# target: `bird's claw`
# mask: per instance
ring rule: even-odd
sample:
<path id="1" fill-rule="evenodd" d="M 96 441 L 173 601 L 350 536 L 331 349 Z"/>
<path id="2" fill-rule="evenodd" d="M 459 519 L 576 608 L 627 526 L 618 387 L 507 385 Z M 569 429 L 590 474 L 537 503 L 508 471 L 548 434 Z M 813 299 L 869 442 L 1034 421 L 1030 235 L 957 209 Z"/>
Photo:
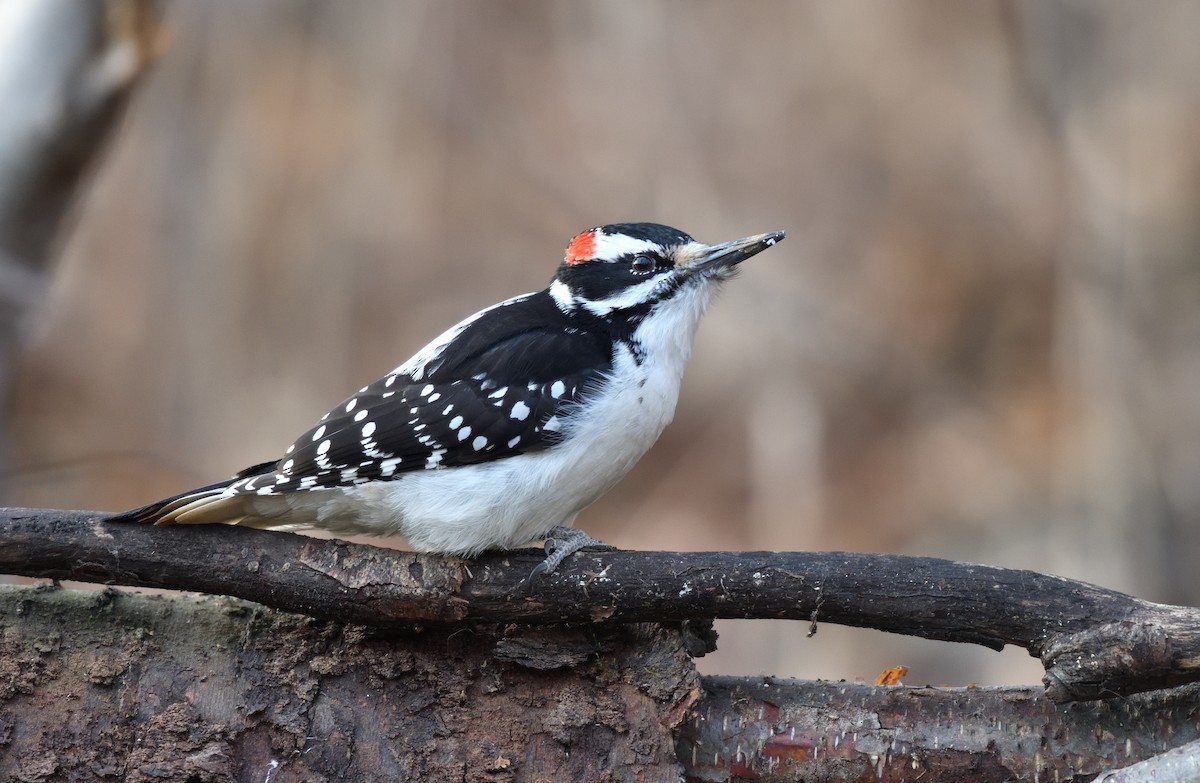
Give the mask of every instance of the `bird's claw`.
<path id="1" fill-rule="evenodd" d="M 549 558 L 540 562 L 532 569 L 526 581 L 531 584 L 540 577 L 548 573 L 552 570 L 547 564 L 549 562 Z"/>
<path id="2" fill-rule="evenodd" d="M 596 539 L 581 530 L 559 526 L 549 530 L 544 542 L 545 559 L 534 567 L 526 581 L 527 585 L 531 587 L 535 580 L 554 572 L 567 557 L 583 549 L 613 550 L 615 548 Z"/>

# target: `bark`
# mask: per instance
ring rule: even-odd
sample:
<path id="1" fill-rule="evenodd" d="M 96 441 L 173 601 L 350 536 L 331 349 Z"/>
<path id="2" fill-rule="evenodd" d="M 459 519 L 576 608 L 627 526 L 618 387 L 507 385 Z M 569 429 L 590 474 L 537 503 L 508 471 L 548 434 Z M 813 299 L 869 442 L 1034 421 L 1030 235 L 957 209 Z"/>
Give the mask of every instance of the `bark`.
<path id="1" fill-rule="evenodd" d="M 884 687 L 757 678 L 698 678 L 679 634 L 650 624 L 541 627 L 473 623 L 422 629 L 371 629 L 302 617 L 227 598 L 68 591 L 49 587 L 2 587 L 0 591 L 0 779 L 26 781 L 222 781 L 415 780 L 520 781 L 796 781 L 919 780 L 923 783 L 1020 779 L 1069 780 L 1144 759 L 1199 737 L 1200 686 L 1087 704 L 1056 705 L 1032 688 L 960 689 Z"/>
<path id="2" fill-rule="evenodd" d="M 526 578 L 541 556 L 536 550 L 489 553 L 471 562 L 294 535 L 220 526 L 157 528 L 107 522 L 97 513 L 10 509 L 0 511 L 0 572 L 113 584 L 190 590 L 235 596 L 293 612 L 376 627 L 473 621 L 540 624 L 706 620 L 714 618 L 785 618 L 838 623 L 936 639 L 976 643 L 998 649 L 1007 643 L 1021 645 L 1043 661 L 1047 696 L 1058 701 L 1117 697 L 1200 680 L 1200 609 L 1154 604 L 1096 586 L 1032 572 L 905 556 L 843 553 L 743 553 L 585 552 L 570 558 L 553 576 L 529 584 Z"/>
<path id="3" fill-rule="evenodd" d="M 364 629 L 275 611 L 228 599 L 154 596 L 0 587 L 0 622 L 4 630 L 0 660 L 0 779 L 27 781 L 315 781 L 319 780 L 504 781 L 679 781 L 670 732 L 699 694 L 699 680 L 678 635 L 647 625 L 537 629 L 464 624 L 456 628 L 392 630 Z"/>
<path id="4" fill-rule="evenodd" d="M 1107 771 L 1095 779 L 1095 783 L 1158 783 L 1162 781 L 1191 781 L 1200 780 L 1200 741 L 1193 741 L 1182 746 L 1171 749 L 1149 759 L 1118 770 Z"/>
<path id="5" fill-rule="evenodd" d="M 1052 703 L 1036 688 L 981 688 L 883 687 L 854 684 L 721 677 L 703 679 L 704 694 L 678 735 L 677 749 L 692 781 L 755 780 L 764 783 L 792 781 L 983 781 L 1088 779 L 1102 770 L 1148 759 L 1147 764 L 1162 764 L 1156 753 L 1200 738 L 1200 687 L 1195 685 L 1126 699 L 1064 705 Z M 1180 763 L 1174 753 L 1166 759 Z"/>

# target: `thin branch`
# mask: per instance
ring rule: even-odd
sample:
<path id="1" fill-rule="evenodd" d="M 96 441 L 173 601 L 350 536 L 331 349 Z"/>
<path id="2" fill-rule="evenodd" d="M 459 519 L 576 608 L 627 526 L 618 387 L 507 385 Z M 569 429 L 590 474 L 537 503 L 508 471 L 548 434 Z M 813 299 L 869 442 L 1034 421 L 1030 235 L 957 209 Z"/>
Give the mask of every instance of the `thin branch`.
<path id="1" fill-rule="evenodd" d="M 1047 696 L 1059 701 L 1114 697 L 1200 680 L 1200 610 L 1155 604 L 1091 585 L 1028 571 L 972 565 L 931 558 L 847 553 L 585 552 L 569 559 L 557 573 L 528 586 L 525 579 L 542 555 L 536 550 L 489 553 L 471 562 L 294 535 L 220 526 L 158 528 L 105 522 L 103 514 L 21 509 L 0 509 L 0 572 L 36 577 L 194 591 L 235 596 L 285 610 L 375 627 L 470 621 L 541 624 L 588 622 L 666 622 L 713 618 L 779 618 L 836 623 L 935 639 L 976 643 L 999 650 L 1005 643 L 1022 646 L 1044 662 Z"/>

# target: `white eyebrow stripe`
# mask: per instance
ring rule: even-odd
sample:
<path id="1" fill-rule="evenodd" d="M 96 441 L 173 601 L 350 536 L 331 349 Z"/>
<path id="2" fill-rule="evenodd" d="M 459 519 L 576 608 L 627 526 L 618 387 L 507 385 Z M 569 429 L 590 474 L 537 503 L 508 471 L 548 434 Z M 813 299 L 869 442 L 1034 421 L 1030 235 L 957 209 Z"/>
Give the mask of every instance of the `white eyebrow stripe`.
<path id="1" fill-rule="evenodd" d="M 593 256 L 596 260 L 611 261 L 627 255 L 643 252 L 659 252 L 659 246 L 650 241 L 619 234 L 611 235 L 601 233 L 596 235 Z"/>

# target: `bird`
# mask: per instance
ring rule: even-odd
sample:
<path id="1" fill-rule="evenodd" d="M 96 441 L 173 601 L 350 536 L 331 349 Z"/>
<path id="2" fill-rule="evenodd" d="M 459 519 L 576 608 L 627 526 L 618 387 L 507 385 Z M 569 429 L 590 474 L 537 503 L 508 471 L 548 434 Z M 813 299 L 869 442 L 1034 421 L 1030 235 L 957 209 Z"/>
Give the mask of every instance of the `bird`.
<path id="1" fill-rule="evenodd" d="M 343 400 L 289 446 L 279 459 L 252 466 L 229 478 L 111 516 L 110 521 L 175 525 L 218 523 L 279 530 L 321 529 L 342 535 L 403 536 L 415 550 L 471 558 L 486 550 L 509 550 L 541 539 L 547 555 L 530 576 L 552 573 L 565 558 L 583 548 L 607 546 L 573 526 L 579 512 L 603 495 L 632 469 L 672 419 L 699 322 L 717 290 L 737 273 L 740 263 L 781 241 L 786 233 L 777 231 L 708 246 L 677 229 L 655 223 L 617 223 L 590 228 L 573 237 L 547 288 L 499 302 L 455 324 L 389 373 Z"/>

